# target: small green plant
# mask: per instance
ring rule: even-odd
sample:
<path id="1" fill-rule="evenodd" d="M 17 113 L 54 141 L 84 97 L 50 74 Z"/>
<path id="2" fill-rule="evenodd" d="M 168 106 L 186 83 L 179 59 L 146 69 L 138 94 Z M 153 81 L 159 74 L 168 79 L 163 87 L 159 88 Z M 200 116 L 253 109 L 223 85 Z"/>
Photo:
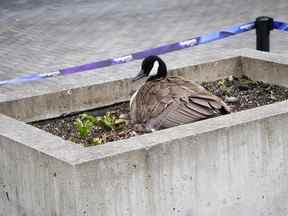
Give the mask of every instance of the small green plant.
<path id="1" fill-rule="evenodd" d="M 94 127 L 97 129 L 103 129 L 114 130 L 120 127 L 120 125 L 126 124 L 127 122 L 126 120 L 118 118 L 118 117 L 110 112 L 107 112 L 104 116 L 98 117 L 85 113 L 80 115 L 75 121 L 74 124 L 78 131 L 81 138 L 87 138 L 91 133 L 92 128 Z M 97 145 L 102 144 L 106 141 L 101 138 L 93 138 L 89 141 L 91 145 Z"/>
<path id="2" fill-rule="evenodd" d="M 104 116 L 99 118 L 97 123 L 99 124 L 96 124 L 103 128 L 107 128 L 111 130 L 114 130 L 122 124 L 126 124 L 126 120 L 122 119 L 120 119 L 116 116 L 111 113 L 112 112 L 107 112 Z"/>
<path id="3" fill-rule="evenodd" d="M 257 82 L 253 80 L 252 80 L 249 78 L 245 76 L 242 76 L 239 80 L 242 85 L 253 85 L 257 84 Z"/>
<path id="4" fill-rule="evenodd" d="M 81 119 L 86 121 L 87 120 L 91 122 L 91 123 L 95 125 L 97 123 L 98 119 L 98 118 L 92 115 L 85 113 L 81 114 L 80 117 Z"/>
<path id="5" fill-rule="evenodd" d="M 79 116 L 81 117 L 79 118 L 77 118 L 74 123 L 74 124 L 78 130 L 79 133 L 82 138 L 85 137 L 87 137 L 91 132 L 91 130 L 95 123 L 95 117 L 91 116 L 87 114 L 83 114 Z"/>
<path id="6" fill-rule="evenodd" d="M 228 79 L 221 79 L 223 80 L 219 80 L 217 83 L 219 87 L 219 88 L 222 92 L 223 95 L 230 95 L 231 87 L 232 86 L 228 84 L 230 83 Z"/>
<path id="7" fill-rule="evenodd" d="M 91 145 L 99 145 L 104 144 L 104 140 L 101 138 L 96 137 L 98 138 L 93 138 L 91 142 Z"/>
<path id="8" fill-rule="evenodd" d="M 224 90 L 225 90 L 225 80 L 223 79 L 221 80 L 219 80 L 218 83 L 219 87 Z"/>

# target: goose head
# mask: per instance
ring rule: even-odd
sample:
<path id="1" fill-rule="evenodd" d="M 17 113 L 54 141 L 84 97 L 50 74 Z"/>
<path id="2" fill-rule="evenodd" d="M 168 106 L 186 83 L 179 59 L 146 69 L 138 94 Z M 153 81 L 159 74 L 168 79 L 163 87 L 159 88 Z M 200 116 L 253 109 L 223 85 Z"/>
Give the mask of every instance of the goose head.
<path id="1" fill-rule="evenodd" d="M 147 77 L 148 77 L 153 67 L 155 62 L 157 61 L 159 66 L 158 67 L 157 72 L 156 74 L 149 77 L 147 81 L 155 80 L 159 79 L 164 78 L 167 76 L 167 68 L 165 63 L 160 57 L 153 55 L 152 55 L 145 58 L 142 63 L 140 72 L 138 74 L 133 80 L 134 81 Z"/>

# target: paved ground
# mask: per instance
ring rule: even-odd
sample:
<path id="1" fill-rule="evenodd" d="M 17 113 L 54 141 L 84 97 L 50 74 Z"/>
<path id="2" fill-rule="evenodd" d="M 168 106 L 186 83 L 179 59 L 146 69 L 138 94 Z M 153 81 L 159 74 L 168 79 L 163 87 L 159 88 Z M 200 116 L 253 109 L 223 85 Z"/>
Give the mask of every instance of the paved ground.
<path id="1" fill-rule="evenodd" d="M 104 1 L 90 0 L 1 0 L 0 5 L 0 75 L 1 79 L 11 78 L 21 74 L 33 71 L 47 72 L 70 65 L 75 65 L 100 59 L 122 55 L 145 48 L 156 46 L 163 43 L 181 40 L 220 29 L 227 26 L 252 20 L 259 15 L 269 15 L 279 20 L 288 21 L 288 0 L 249 0 L 245 1 L 233 0 L 183 0 L 179 1 L 165 0 L 158 1 L 148 0 L 108 0 Z M 250 32 L 231 38 L 164 56 L 171 66 L 175 61 L 183 61 L 187 62 L 199 53 L 204 52 L 210 53 L 223 48 L 227 49 L 248 47 L 255 48 L 255 32 Z M 273 32 L 272 39 L 272 52 L 288 53 L 288 33 Z"/>

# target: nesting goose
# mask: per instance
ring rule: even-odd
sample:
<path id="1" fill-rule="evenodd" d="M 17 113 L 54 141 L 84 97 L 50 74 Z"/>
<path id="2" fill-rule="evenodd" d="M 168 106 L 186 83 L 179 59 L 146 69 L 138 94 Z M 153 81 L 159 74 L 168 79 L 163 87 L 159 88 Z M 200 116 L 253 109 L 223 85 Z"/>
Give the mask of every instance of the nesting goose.
<path id="1" fill-rule="evenodd" d="M 135 92 L 130 101 L 130 111 L 131 119 L 134 124 L 141 125 L 148 131 L 157 130 L 192 122 L 220 115 L 229 113 L 229 107 L 218 97 L 213 95 L 201 86 L 191 81 L 189 81 L 179 77 L 167 77 L 167 67 L 163 60 L 157 56 L 149 56 L 143 60 L 140 73 L 134 78 L 134 81 L 146 77 L 148 78 L 144 84 Z M 153 66 L 156 61 L 158 62 L 158 68 L 157 73 L 148 77 Z"/>

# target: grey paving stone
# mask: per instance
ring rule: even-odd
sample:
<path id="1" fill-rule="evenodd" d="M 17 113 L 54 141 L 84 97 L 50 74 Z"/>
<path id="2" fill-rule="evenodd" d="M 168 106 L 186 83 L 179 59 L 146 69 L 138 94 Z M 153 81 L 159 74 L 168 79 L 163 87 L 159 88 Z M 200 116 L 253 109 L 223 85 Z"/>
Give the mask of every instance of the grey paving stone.
<path id="1" fill-rule="evenodd" d="M 38 0 L 1 0 L 0 5 L 0 75 L 1 79 L 13 78 L 20 74 L 35 72 L 48 72 L 64 67 L 122 55 L 161 44 L 185 39 L 218 30 L 222 28 L 252 20 L 259 15 L 267 15 L 279 20 L 288 21 L 288 0 L 251 0 L 247 1 L 229 0 L 208 1 L 192 0 L 173 1 L 165 0 L 160 1 L 144 0 L 119 0 L 100 1 L 88 0 L 83 1 L 77 0 L 54 0 L 50 1 Z M 255 31 L 187 50 L 173 53 L 163 57 L 172 65 L 179 61 L 188 62 L 201 52 L 211 53 L 222 49 L 255 48 Z M 288 34 L 274 31 L 272 35 L 272 52 L 277 52 L 288 55 Z"/>

